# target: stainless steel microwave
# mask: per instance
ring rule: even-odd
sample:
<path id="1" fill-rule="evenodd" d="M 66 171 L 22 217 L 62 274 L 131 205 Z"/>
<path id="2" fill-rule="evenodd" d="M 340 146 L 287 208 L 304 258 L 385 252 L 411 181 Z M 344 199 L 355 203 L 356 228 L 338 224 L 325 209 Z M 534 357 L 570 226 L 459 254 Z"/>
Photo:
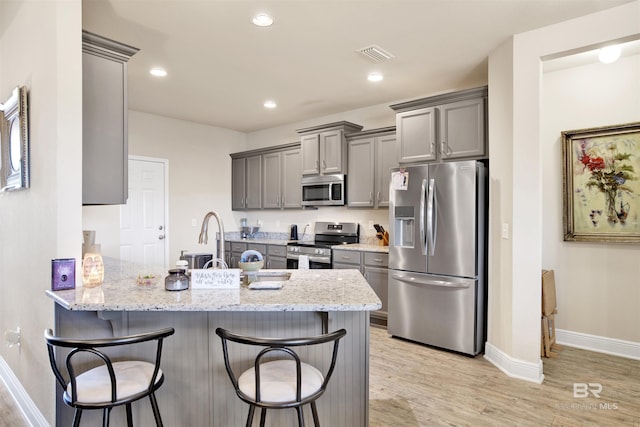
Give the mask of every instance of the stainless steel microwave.
<path id="1" fill-rule="evenodd" d="M 345 175 L 338 174 L 334 175 L 326 175 L 302 177 L 301 183 L 302 187 L 302 206 L 336 206 L 345 204 L 345 189 L 346 179 Z"/>

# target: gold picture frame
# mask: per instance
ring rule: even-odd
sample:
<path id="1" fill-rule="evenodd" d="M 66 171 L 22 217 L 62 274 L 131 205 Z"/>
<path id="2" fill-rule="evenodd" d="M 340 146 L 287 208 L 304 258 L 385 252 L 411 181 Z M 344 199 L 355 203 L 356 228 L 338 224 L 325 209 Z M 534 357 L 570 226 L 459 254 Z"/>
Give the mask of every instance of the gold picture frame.
<path id="1" fill-rule="evenodd" d="M 562 131 L 563 170 L 564 241 L 572 241 L 640 243 L 640 122 L 568 131 Z"/>
<path id="2" fill-rule="evenodd" d="M 23 85 L 14 89 L 10 98 L 4 103 L 0 105 L 0 192 L 10 191 L 28 188 L 30 184 L 29 179 L 29 147 L 27 97 L 27 90 Z"/>

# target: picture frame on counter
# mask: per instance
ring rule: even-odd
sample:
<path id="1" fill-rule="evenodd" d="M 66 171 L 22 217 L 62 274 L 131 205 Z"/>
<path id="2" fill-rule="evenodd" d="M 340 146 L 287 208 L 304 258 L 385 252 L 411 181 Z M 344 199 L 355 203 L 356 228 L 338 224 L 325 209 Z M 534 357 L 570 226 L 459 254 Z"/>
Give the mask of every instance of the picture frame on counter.
<path id="1" fill-rule="evenodd" d="M 640 243 L 640 122 L 624 124 L 566 131 L 562 131 L 563 169 L 563 182 L 564 240 L 570 241 Z"/>
<path id="2" fill-rule="evenodd" d="M 30 183 L 29 140 L 27 89 L 23 86 L 19 86 L 14 89 L 10 98 L 0 105 L 0 192 L 12 191 L 29 188 Z"/>

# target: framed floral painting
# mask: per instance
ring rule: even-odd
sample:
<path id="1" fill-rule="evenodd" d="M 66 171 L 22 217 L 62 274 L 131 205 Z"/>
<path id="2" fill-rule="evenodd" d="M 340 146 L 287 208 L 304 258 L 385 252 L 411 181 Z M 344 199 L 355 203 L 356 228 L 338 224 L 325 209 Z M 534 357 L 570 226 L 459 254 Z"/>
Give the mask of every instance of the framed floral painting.
<path id="1" fill-rule="evenodd" d="M 564 241 L 618 242 L 640 242 L 640 122 L 626 124 L 562 132 L 563 148 L 564 222 Z"/>

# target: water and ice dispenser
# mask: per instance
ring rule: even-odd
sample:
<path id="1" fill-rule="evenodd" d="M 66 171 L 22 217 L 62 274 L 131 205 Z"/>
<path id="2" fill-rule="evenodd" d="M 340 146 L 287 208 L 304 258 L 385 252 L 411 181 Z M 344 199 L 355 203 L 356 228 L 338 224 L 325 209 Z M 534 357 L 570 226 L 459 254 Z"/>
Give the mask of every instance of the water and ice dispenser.
<path id="1" fill-rule="evenodd" d="M 394 211 L 393 238 L 394 246 L 399 247 L 415 247 L 415 206 L 395 206 Z"/>

